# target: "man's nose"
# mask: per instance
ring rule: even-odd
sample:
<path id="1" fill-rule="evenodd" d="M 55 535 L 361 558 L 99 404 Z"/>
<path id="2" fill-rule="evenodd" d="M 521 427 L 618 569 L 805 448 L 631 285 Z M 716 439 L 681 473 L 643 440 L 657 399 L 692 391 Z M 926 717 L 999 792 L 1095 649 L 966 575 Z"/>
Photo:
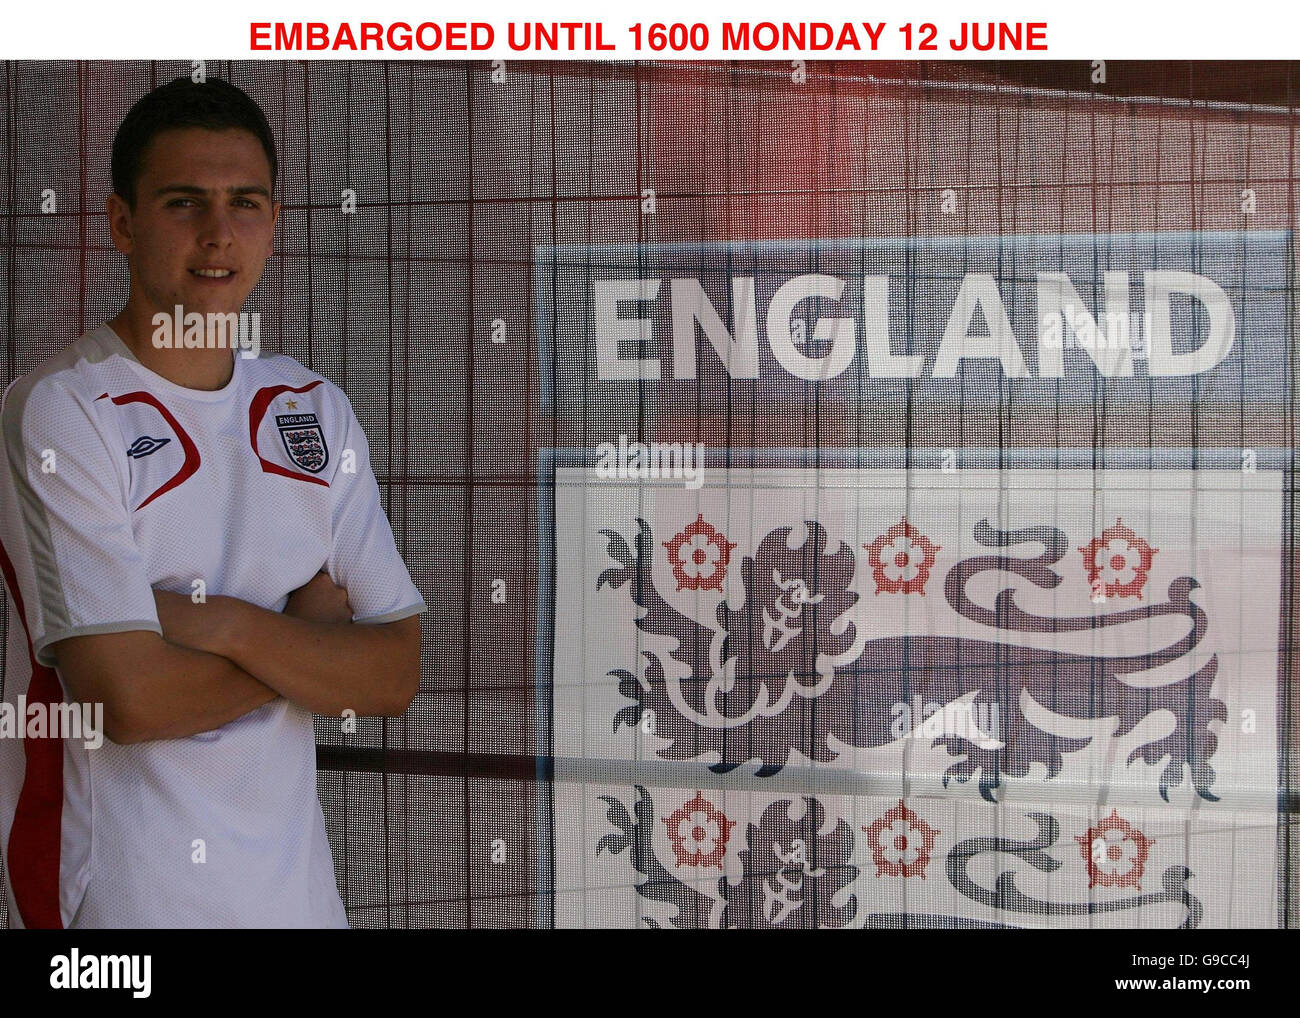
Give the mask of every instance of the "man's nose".
<path id="1" fill-rule="evenodd" d="M 207 247 L 224 247 L 232 243 L 234 236 L 232 223 L 229 211 L 223 207 L 209 207 L 203 218 L 198 239 L 201 245 Z"/>

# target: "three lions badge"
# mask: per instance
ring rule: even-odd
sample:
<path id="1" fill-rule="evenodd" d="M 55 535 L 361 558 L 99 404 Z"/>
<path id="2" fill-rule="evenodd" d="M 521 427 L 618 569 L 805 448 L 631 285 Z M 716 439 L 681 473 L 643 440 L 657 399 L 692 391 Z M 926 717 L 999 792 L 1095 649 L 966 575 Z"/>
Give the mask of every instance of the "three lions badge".
<path id="1" fill-rule="evenodd" d="M 556 469 L 555 642 L 553 705 L 556 858 L 581 895 L 556 895 L 557 926 L 780 927 L 1022 926 L 1235 927 L 1277 925 L 1276 780 L 1281 590 L 1281 474 L 1242 471 L 727 469 L 697 492 L 674 482 L 617 482 L 576 467 Z"/>
<path id="2" fill-rule="evenodd" d="M 276 423 L 286 451 L 292 462 L 302 469 L 313 474 L 319 473 L 328 463 L 328 450 L 320 423 L 314 413 L 276 415 Z"/>

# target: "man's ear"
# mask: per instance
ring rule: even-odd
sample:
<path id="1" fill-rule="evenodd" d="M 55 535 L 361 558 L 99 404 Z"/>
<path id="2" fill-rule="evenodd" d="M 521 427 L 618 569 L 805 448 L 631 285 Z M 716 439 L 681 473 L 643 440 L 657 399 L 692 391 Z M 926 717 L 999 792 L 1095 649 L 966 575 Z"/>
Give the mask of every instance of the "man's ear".
<path id="1" fill-rule="evenodd" d="M 105 203 L 111 237 L 116 250 L 124 254 L 131 254 L 133 237 L 130 207 L 122 197 L 112 192 Z"/>

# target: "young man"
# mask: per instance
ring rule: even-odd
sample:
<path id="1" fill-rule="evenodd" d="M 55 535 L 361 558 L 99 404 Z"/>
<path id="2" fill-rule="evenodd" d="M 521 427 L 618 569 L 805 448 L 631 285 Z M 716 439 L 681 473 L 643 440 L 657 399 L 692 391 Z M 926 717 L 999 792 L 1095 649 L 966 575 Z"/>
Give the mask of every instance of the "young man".
<path id="1" fill-rule="evenodd" d="M 126 116 L 114 141 L 108 214 L 113 241 L 130 266 L 129 298 L 123 312 L 7 388 L 0 417 L 0 560 L 11 607 L 3 699 L 10 705 L 103 704 L 103 744 L 65 738 L 0 739 L 0 825 L 11 923 L 27 927 L 346 926 L 317 794 L 312 713 L 399 716 L 418 691 L 421 599 L 394 544 L 360 426 L 344 393 L 285 355 L 248 358 L 219 341 L 220 315 L 238 313 L 272 253 L 277 165 L 273 136 L 260 109 L 239 89 L 211 77 L 202 85 L 181 78 L 146 95 Z M 164 324 L 177 339 L 192 327 L 191 342 L 160 346 Z"/>

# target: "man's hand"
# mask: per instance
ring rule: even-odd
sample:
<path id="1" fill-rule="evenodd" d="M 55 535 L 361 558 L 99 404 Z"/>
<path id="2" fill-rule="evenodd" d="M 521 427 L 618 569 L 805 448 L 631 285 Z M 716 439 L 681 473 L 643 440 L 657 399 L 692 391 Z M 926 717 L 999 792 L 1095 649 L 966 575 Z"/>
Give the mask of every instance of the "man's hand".
<path id="1" fill-rule="evenodd" d="M 159 621 L 165 640 L 175 645 L 220 654 L 229 638 L 229 629 L 234 623 L 230 603 L 232 599 L 214 596 L 203 602 L 195 603 L 189 595 L 154 589 L 154 597 Z M 332 623 L 352 623 L 352 611 L 348 602 L 346 589 L 335 585 L 324 570 L 289 595 L 283 614 L 306 621 Z"/>
<path id="2" fill-rule="evenodd" d="M 291 592 L 283 614 L 308 621 L 338 623 L 351 623 L 353 614 L 347 596 L 347 589 L 335 585 L 326 571 L 322 570 L 306 584 Z"/>

